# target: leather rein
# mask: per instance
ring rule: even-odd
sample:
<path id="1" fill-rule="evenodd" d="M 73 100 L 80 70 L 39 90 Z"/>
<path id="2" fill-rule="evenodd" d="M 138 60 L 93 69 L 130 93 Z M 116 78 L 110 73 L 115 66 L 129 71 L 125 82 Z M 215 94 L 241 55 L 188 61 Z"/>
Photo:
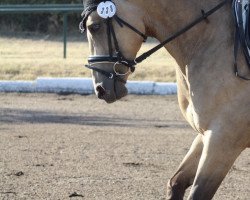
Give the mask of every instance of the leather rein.
<path id="1" fill-rule="evenodd" d="M 201 12 L 201 16 L 196 19 L 192 22 L 172 35 L 167 38 L 162 42 L 156 46 L 141 55 L 137 57 L 133 60 L 128 59 L 124 56 L 120 50 L 119 45 L 114 29 L 113 25 L 113 21 L 117 22 L 121 28 L 125 26 L 141 36 L 143 39 L 143 41 L 146 41 L 147 37 L 144 33 L 142 33 L 134 27 L 124 20 L 122 19 L 116 14 L 114 16 L 104 19 L 107 27 L 107 37 L 108 41 L 109 55 L 93 55 L 88 57 L 88 65 L 85 65 L 85 67 L 100 73 L 108 78 L 120 81 L 126 84 L 126 81 L 121 77 L 127 74 L 120 74 L 116 72 L 115 67 L 116 64 L 121 64 L 129 68 L 130 72 L 135 72 L 135 66 L 143 61 L 163 47 L 168 43 L 175 39 L 186 32 L 192 28 L 196 25 L 205 20 L 211 15 L 217 11 L 225 5 L 229 0 L 224 0 L 216 6 L 210 10 L 206 12 L 203 9 Z M 92 12 L 97 10 L 98 4 L 93 4 L 95 5 L 88 6 L 83 13 L 83 19 L 79 26 L 81 31 L 84 32 L 86 29 L 86 22 L 88 17 Z M 114 63 L 113 72 L 109 72 L 98 68 L 93 65 L 98 63 Z M 113 56 L 112 40 L 114 42 L 115 54 Z M 98 3 L 103 2 L 102 0 Z M 115 5 L 111 0 L 111 2 Z M 237 77 L 241 78 L 240 76 Z"/>

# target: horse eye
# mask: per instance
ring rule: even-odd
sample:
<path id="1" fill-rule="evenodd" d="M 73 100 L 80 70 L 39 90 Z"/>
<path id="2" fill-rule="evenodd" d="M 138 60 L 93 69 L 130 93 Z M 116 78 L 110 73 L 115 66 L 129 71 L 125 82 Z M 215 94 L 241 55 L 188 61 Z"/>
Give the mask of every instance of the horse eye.
<path id="1" fill-rule="evenodd" d="M 93 24 L 88 27 L 91 32 L 96 32 L 100 29 L 101 25 L 97 23 L 95 24 Z"/>

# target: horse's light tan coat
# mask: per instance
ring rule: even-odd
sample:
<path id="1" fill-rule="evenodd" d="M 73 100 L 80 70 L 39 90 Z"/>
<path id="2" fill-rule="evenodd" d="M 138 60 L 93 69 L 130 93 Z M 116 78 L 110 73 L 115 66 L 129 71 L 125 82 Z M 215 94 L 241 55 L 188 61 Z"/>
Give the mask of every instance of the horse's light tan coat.
<path id="1" fill-rule="evenodd" d="M 244 81 L 236 77 L 233 72 L 234 27 L 231 8 L 230 0 L 227 5 L 208 18 L 208 22 L 204 21 L 169 44 L 165 47 L 176 60 L 179 65 L 176 71 L 178 86 L 178 96 L 180 108 L 184 116 L 193 128 L 198 131 L 198 135 L 176 173 L 168 183 L 167 199 L 182 199 L 186 188 L 192 185 L 189 199 L 211 199 L 222 181 L 228 172 L 235 160 L 244 149 L 250 146 L 250 82 Z M 130 0 L 124 1 L 115 0 L 118 10 L 118 15 L 140 30 L 145 32 L 149 36 L 155 37 L 160 41 L 179 30 L 197 17 L 201 15 L 201 9 L 208 10 L 217 5 L 222 0 L 192 0 L 188 1 L 182 0 L 175 1 L 167 0 Z M 134 58 L 143 40 L 128 29 L 115 26 L 115 30 L 118 38 L 120 47 L 123 53 L 129 58 Z M 92 38 L 94 34 L 88 32 L 89 38 L 92 48 L 92 54 L 101 49 L 103 53 L 107 52 L 106 45 L 102 42 L 98 42 Z M 249 77 L 250 75 L 242 53 L 239 57 L 240 72 Z M 88 24 L 91 24 L 93 20 L 99 20 L 95 14 L 91 14 Z M 106 35 L 103 31 L 99 38 L 104 42 Z M 116 93 L 119 88 L 115 82 L 111 88 L 116 87 Z M 106 82 L 105 78 L 103 77 L 99 82 Z M 100 44 L 103 48 L 98 48 Z M 95 76 L 95 80 L 99 77 Z"/>

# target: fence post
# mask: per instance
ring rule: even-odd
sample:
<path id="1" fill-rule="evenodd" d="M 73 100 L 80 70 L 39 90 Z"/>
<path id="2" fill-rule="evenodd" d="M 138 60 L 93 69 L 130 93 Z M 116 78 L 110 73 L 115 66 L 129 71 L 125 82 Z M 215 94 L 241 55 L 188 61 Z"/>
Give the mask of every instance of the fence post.
<path id="1" fill-rule="evenodd" d="M 67 55 L 67 31 L 68 25 L 67 12 L 64 12 L 63 15 L 63 34 L 64 48 L 64 59 L 66 59 Z"/>

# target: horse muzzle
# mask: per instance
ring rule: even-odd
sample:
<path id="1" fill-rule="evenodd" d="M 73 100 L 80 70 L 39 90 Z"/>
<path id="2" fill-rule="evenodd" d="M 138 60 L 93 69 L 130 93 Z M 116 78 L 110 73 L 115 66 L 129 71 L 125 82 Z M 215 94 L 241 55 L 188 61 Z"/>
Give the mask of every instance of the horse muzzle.
<path id="1" fill-rule="evenodd" d="M 128 94 L 128 91 L 124 83 L 120 82 L 116 82 L 110 83 L 105 82 L 105 86 L 104 83 L 99 83 L 95 84 L 95 92 L 98 98 L 102 100 L 103 100 L 108 103 L 112 103 L 124 97 Z"/>

